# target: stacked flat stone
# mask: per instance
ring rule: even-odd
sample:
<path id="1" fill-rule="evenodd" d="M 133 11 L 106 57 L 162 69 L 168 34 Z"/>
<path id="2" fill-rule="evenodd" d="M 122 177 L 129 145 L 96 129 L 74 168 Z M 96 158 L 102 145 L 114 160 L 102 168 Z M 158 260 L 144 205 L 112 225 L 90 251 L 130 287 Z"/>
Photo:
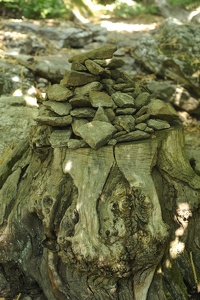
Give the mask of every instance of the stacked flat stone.
<path id="1" fill-rule="evenodd" d="M 124 60 L 112 56 L 117 49 L 116 45 L 106 45 L 102 47 L 70 58 L 71 70 L 67 72 L 59 84 L 54 84 L 47 90 L 47 98 L 40 107 L 38 116 L 35 120 L 41 125 L 50 127 L 47 138 L 49 143 L 53 148 L 60 147 L 67 147 L 73 149 L 83 147 L 89 147 L 96 149 L 105 145 L 115 145 L 116 143 L 131 142 L 150 138 L 153 132 L 157 130 L 161 130 L 169 128 L 174 120 L 178 119 L 176 112 L 171 106 L 158 99 L 153 98 L 153 96 L 141 87 L 135 85 L 128 75 L 123 71 L 118 69 L 124 65 Z"/>

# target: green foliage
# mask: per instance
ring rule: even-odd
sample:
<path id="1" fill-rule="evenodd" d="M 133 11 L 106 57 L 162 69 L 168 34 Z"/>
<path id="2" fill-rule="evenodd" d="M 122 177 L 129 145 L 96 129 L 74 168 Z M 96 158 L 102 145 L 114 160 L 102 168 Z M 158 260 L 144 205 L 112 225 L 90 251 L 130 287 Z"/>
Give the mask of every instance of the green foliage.
<path id="1" fill-rule="evenodd" d="M 200 5 L 200 1 L 198 0 L 168 0 L 170 4 L 175 5 L 183 6 L 187 8 L 187 9 L 191 9 L 196 8 Z"/>
<path id="2" fill-rule="evenodd" d="M 115 3 L 115 7 L 113 11 L 116 16 L 124 18 L 128 18 L 133 16 L 147 14 L 156 14 L 157 12 L 157 10 L 155 6 L 149 4 L 145 4 L 133 1 L 127 1 L 127 3 L 124 1 L 117 0 Z"/>
<path id="3" fill-rule="evenodd" d="M 4 9 L 10 10 L 17 13 L 17 15 L 20 15 L 29 18 L 37 19 L 51 17 L 58 17 L 66 13 L 66 8 L 62 0 L 10 0 L 0 0 L 0 2 L 4 7 Z"/>
<path id="4" fill-rule="evenodd" d="M 61 17 L 66 15 L 70 15 L 70 12 L 73 11 L 74 7 L 78 7 L 83 14 L 85 11 L 91 15 L 90 7 L 88 7 L 87 2 L 85 4 L 84 0 L 0 0 L 0 14 L 4 15 L 5 17 L 8 12 L 8 16 L 12 15 L 14 17 L 21 17 L 23 16 L 27 18 L 38 19 Z M 152 14 L 157 14 L 157 8 L 153 5 L 154 1 L 124 0 L 93 0 L 94 2 L 104 4 L 112 4 L 113 8 L 113 13 L 116 17 L 125 18 L 129 18 L 137 15 Z M 187 9 L 192 9 L 198 7 L 200 4 L 200 0 L 168 0 L 169 4 L 183 6 Z"/>
<path id="5" fill-rule="evenodd" d="M 65 5 L 68 10 L 69 11 L 73 13 L 73 11 L 78 9 L 81 15 L 86 16 L 92 16 L 93 14 L 93 13 L 89 5 L 89 3 L 87 3 L 87 0 L 63 0 L 63 1 Z"/>

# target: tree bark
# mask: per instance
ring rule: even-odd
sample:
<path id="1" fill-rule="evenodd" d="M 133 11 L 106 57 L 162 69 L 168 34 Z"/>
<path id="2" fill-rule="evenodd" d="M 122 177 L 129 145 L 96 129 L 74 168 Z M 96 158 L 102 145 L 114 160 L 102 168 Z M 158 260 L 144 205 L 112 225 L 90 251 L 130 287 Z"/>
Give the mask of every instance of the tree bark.
<path id="1" fill-rule="evenodd" d="M 19 144 L 0 167 L 0 281 L 0 296 L 10 300 L 21 293 L 22 297 L 29 294 L 34 299 L 60 300 L 65 299 L 103 299 L 137 300 L 190 299 L 198 294 L 198 285 L 200 281 L 200 239 L 199 230 L 200 178 L 193 170 L 185 154 L 182 127 L 177 126 L 157 133 L 148 140 L 102 147 L 97 150 L 86 148 L 71 150 L 67 148 L 35 147 L 33 136 L 30 141 Z"/>

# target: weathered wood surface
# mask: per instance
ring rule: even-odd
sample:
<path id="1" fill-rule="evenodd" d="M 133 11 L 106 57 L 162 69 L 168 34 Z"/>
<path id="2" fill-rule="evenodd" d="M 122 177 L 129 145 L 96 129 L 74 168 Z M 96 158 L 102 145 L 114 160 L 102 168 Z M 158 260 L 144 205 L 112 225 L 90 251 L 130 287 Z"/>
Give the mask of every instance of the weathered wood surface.
<path id="1" fill-rule="evenodd" d="M 26 294 L 28 289 L 33 300 L 37 297 L 30 293 L 33 289 L 40 299 L 56 300 L 69 299 L 102 299 L 139 300 L 188 299 L 188 294 L 193 296 L 200 278 L 199 260 L 200 256 L 199 214 L 200 200 L 200 178 L 192 169 L 185 155 L 182 128 L 177 127 L 163 131 L 149 140 L 103 147 L 96 150 L 85 148 L 74 150 L 65 148 L 33 147 L 27 143 L 21 144 L 14 150 L 0 168 L 0 285 L 0 296 L 11 299 L 19 293 Z"/>

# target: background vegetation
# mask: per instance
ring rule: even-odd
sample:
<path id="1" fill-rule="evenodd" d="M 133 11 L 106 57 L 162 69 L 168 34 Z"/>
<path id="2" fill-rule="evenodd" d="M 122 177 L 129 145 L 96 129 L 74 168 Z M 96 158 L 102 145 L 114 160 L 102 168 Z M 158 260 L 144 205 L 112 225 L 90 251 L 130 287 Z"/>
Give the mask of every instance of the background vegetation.
<path id="1" fill-rule="evenodd" d="M 198 7 L 200 5 L 200 1 L 198 0 L 168 0 L 169 3 L 173 5 L 176 5 L 183 6 L 187 9 L 192 9 Z"/>
<path id="2" fill-rule="evenodd" d="M 90 15 L 91 11 L 90 8 L 86 0 L 24 0 L 0 0 L 0 15 L 4 17 L 10 17 L 21 18 L 22 17 L 34 19 L 55 18 L 62 17 L 67 17 L 71 16 L 74 8 L 75 7 L 88 12 Z M 112 9 L 113 16 L 121 17 L 125 18 L 141 14 L 145 14 L 147 13 L 154 14 L 158 13 L 156 6 L 156 0 L 131 1 L 133 0 L 94 0 L 92 1 L 94 4 L 109 5 L 113 5 L 113 11 Z M 172 5 L 177 5 L 185 7 L 187 9 L 191 9 L 199 6 L 199 0 L 167 0 L 168 3 Z"/>
<path id="3" fill-rule="evenodd" d="M 43 0 L 0 0 L 0 8 L 1 14 L 5 17 L 12 17 L 16 16 L 17 18 L 22 17 L 36 19 L 46 18 L 49 17 L 51 18 L 60 17 L 66 14 L 67 13 L 66 6 L 65 6 L 63 1 L 61 0 L 47 0 L 49 1 Z"/>

